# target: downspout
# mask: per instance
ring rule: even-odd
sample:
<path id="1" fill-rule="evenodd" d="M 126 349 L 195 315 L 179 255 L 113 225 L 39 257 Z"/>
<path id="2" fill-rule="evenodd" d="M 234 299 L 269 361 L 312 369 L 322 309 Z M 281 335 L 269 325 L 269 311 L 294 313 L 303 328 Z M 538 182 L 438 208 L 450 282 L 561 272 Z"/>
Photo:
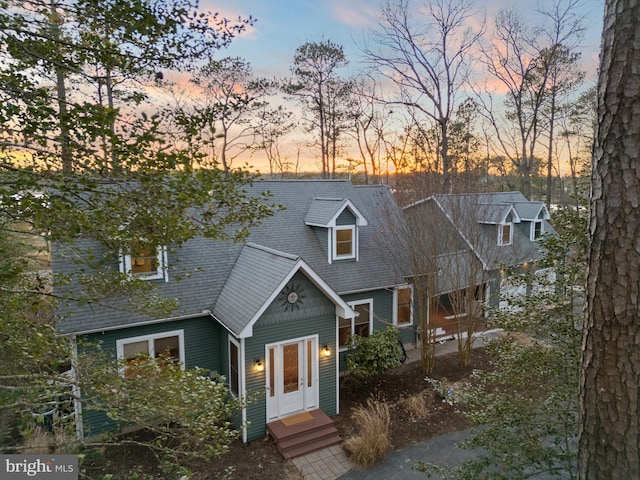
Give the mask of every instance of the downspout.
<path id="1" fill-rule="evenodd" d="M 240 370 L 242 373 L 240 380 L 241 381 L 240 392 L 240 396 L 243 400 L 243 406 L 241 410 L 242 432 L 242 437 L 243 443 L 247 443 L 248 436 L 247 425 L 247 416 L 246 405 L 244 405 L 244 399 L 246 399 L 246 368 L 245 353 L 245 339 L 243 336 L 240 340 L 240 363 L 241 361 Z"/>
<path id="2" fill-rule="evenodd" d="M 77 340 L 76 335 L 71 335 L 69 339 L 72 349 L 71 367 L 72 377 L 72 390 L 74 406 L 75 419 L 74 424 L 75 424 L 76 436 L 79 441 L 83 443 L 84 437 L 82 411 L 81 392 L 77 382 L 78 353 L 77 348 Z"/>

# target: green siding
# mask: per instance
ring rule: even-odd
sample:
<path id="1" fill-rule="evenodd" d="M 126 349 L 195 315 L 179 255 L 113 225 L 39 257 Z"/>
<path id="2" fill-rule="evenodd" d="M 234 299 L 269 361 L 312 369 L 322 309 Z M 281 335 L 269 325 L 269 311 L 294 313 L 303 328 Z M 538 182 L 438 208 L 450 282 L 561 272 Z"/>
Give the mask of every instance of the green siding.
<path id="1" fill-rule="evenodd" d="M 351 210 L 347 208 L 340 214 L 336 220 L 336 225 L 344 226 L 347 225 L 355 225 L 356 221 L 356 217 L 355 216 L 351 211 Z"/>
<path id="2" fill-rule="evenodd" d="M 336 393 L 336 355 L 332 354 L 329 358 L 320 355 L 320 350 L 323 345 L 328 345 L 332 351 L 336 352 L 336 322 L 335 305 L 327 298 L 303 275 L 298 273 L 289 284 L 298 286 L 298 293 L 303 296 L 300 308 L 286 311 L 281 295 L 270 305 L 254 327 L 253 337 L 245 339 L 245 358 L 246 392 L 250 402 L 247 408 L 248 440 L 252 440 L 266 434 L 266 370 L 258 373 L 254 368 L 255 360 L 259 359 L 266 364 L 265 353 L 265 345 L 297 338 L 318 335 L 318 357 L 319 383 L 318 387 L 319 399 L 319 408 L 329 415 L 337 414 Z"/>
<path id="3" fill-rule="evenodd" d="M 184 330 L 185 368 L 201 367 L 216 372 L 220 371 L 221 366 L 220 357 L 221 350 L 220 346 L 221 328 L 217 322 L 210 317 L 203 317 L 121 329 L 91 334 L 79 337 L 80 344 L 87 341 L 90 345 L 100 341 L 104 350 L 111 350 L 116 356 L 116 344 L 117 340 L 177 330 Z M 84 409 L 83 414 L 84 437 L 99 435 L 116 428 L 116 424 L 107 418 L 103 413 Z"/>

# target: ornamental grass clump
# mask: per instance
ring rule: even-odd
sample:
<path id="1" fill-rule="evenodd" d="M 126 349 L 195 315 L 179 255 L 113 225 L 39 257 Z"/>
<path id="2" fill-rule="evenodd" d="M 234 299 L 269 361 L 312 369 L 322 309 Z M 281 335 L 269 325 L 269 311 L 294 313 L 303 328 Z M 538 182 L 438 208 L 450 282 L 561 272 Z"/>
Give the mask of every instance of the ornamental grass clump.
<path id="1" fill-rule="evenodd" d="M 387 403 L 375 400 L 370 398 L 365 405 L 354 408 L 352 413 L 354 421 L 358 425 L 360 430 L 358 435 L 347 439 L 344 443 L 344 448 L 350 455 L 351 460 L 356 464 L 360 466 L 368 466 L 373 464 L 382 458 L 391 450 L 390 427 L 390 410 Z"/>

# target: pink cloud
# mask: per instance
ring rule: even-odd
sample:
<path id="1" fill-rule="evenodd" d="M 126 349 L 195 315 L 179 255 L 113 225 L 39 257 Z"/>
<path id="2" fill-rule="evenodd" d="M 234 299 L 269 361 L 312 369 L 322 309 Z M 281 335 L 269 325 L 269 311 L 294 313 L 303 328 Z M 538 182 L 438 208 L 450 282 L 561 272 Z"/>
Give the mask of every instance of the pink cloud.
<path id="1" fill-rule="evenodd" d="M 332 0 L 330 6 L 330 10 L 334 18 L 347 25 L 355 27 L 362 27 L 369 26 L 375 23 L 379 10 L 378 5 L 371 5 L 371 3 L 364 0 L 353 0 L 349 1 L 339 0 Z"/>

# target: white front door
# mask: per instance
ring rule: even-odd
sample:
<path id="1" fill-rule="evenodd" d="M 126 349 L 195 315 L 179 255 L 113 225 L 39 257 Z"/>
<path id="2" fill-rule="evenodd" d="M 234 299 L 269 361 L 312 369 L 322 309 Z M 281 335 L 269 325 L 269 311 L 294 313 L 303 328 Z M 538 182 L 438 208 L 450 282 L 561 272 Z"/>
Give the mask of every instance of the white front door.
<path id="1" fill-rule="evenodd" d="M 317 408 L 317 390 L 316 385 L 318 381 L 317 357 L 318 353 L 316 336 L 282 342 L 277 344 L 266 345 L 267 369 L 266 375 L 267 383 L 267 421 L 269 421 L 313 408 Z"/>

